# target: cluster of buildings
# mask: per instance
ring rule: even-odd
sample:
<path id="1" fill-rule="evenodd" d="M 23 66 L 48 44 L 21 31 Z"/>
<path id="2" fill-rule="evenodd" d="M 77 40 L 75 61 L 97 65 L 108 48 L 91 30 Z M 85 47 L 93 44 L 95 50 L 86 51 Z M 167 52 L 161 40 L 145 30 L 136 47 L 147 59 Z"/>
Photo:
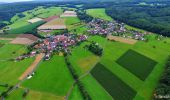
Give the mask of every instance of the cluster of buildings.
<path id="1" fill-rule="evenodd" d="M 117 23 L 113 21 L 107 21 L 102 19 L 98 19 L 97 18 L 93 19 L 91 22 L 87 23 L 89 24 L 87 25 L 89 30 L 87 31 L 90 33 L 94 35 L 98 34 L 99 35 L 107 35 L 116 31 L 120 32 L 125 31 L 124 24 Z"/>
<path id="2" fill-rule="evenodd" d="M 48 60 L 49 60 L 52 55 L 55 52 L 59 52 L 57 53 L 61 52 L 70 53 L 69 47 L 72 46 L 73 46 L 83 41 L 87 40 L 88 37 L 85 35 L 80 35 L 70 34 L 66 33 L 68 34 L 58 35 L 52 35 L 48 37 L 47 38 L 35 43 L 34 44 L 32 47 L 32 51 L 28 54 L 23 55 L 17 58 L 17 60 L 21 60 L 25 58 L 35 56 L 36 54 L 43 53 L 45 54 L 45 58 L 43 59 Z"/>
<path id="3" fill-rule="evenodd" d="M 146 40 L 145 34 L 146 36 L 146 34 L 138 32 L 138 31 L 127 30 L 125 27 L 124 23 L 121 23 L 113 21 L 108 21 L 101 19 L 96 18 L 94 19 L 90 22 L 89 22 L 87 26 L 89 30 L 87 31 L 91 34 L 96 35 L 104 35 L 104 36 L 108 35 L 119 36 L 133 39 L 138 40 L 142 40 L 142 41 Z"/>

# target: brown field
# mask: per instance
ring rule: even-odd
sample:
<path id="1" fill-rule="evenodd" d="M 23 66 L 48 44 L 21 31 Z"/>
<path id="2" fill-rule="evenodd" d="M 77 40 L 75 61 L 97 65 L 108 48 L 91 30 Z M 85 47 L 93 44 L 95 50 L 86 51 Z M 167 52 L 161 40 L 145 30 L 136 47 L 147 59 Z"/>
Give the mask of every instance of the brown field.
<path id="1" fill-rule="evenodd" d="M 43 59 L 44 55 L 45 54 L 40 54 L 38 55 L 37 55 L 34 61 L 27 69 L 19 78 L 19 80 L 23 80 L 24 79 L 35 70 L 41 60 Z"/>
<path id="2" fill-rule="evenodd" d="M 22 34 L 20 35 L 11 41 L 10 43 L 15 44 L 29 45 L 33 43 L 38 40 L 38 38 L 31 34 Z"/>
<path id="3" fill-rule="evenodd" d="M 77 17 L 77 13 L 74 11 L 66 11 L 59 17 Z"/>
<path id="4" fill-rule="evenodd" d="M 39 27 L 37 28 L 40 30 L 49 30 L 62 29 L 66 29 L 65 20 L 61 18 L 56 18 L 58 19 L 55 19 L 46 23 Z"/>
<path id="5" fill-rule="evenodd" d="M 138 41 L 133 39 L 127 38 L 126 38 L 115 36 L 111 36 L 111 35 L 107 37 L 109 40 L 112 40 L 124 43 L 130 44 L 134 44 Z"/>
<path id="6" fill-rule="evenodd" d="M 64 97 L 56 96 L 56 95 L 44 92 L 42 92 L 31 90 L 30 92 L 29 90 L 28 96 L 27 94 L 26 100 L 42 100 L 42 98 L 45 100 L 65 100 Z"/>

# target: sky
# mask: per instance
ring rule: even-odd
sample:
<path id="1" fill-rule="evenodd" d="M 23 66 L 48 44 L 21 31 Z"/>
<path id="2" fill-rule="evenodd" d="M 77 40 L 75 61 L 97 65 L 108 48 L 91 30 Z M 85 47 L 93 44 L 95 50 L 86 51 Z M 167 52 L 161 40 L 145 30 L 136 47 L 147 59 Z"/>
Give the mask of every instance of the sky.
<path id="1" fill-rule="evenodd" d="M 28 1 L 32 1 L 30 0 L 0 0 L 0 2 L 15 2 Z"/>

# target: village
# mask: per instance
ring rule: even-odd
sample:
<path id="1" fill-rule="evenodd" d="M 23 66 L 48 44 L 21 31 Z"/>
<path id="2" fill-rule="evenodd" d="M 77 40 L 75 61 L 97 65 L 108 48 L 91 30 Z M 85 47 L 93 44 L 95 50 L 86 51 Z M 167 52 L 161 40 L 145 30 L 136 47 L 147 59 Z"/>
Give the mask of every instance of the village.
<path id="1" fill-rule="evenodd" d="M 120 23 L 115 21 L 107 21 L 102 19 L 94 18 L 92 21 L 87 24 L 88 30 L 89 28 L 88 32 L 92 35 L 96 35 L 109 36 L 111 35 L 116 36 L 127 38 L 131 38 L 132 39 L 145 41 L 146 39 L 145 37 L 146 33 L 142 33 L 134 30 L 130 30 L 126 29 L 125 25 L 124 23 Z"/>

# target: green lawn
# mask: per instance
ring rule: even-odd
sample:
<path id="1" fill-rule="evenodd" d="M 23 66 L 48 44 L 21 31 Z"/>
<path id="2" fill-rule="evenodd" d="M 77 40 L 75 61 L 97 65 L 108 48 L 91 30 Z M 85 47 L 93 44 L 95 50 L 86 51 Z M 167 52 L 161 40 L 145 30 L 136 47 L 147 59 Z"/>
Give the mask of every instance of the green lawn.
<path id="1" fill-rule="evenodd" d="M 91 72 L 92 75 L 105 89 L 115 100 L 132 100 L 136 94 L 136 92 L 125 83 L 116 76 L 110 71 L 103 66 L 102 64 L 98 63 Z"/>
<path id="2" fill-rule="evenodd" d="M 145 80 L 152 71 L 157 62 L 156 62 L 153 60 L 138 53 L 132 50 L 129 50 L 119 58 L 116 62 L 120 65 L 128 70 L 135 75 L 138 76 L 141 80 Z"/>
<path id="3" fill-rule="evenodd" d="M 23 86 L 36 91 L 40 91 L 45 92 L 52 93 L 58 96 L 65 96 L 71 86 L 73 82 L 72 76 L 71 75 L 64 61 L 64 57 L 60 56 L 53 56 L 53 58 L 49 61 L 45 61 L 40 64 L 36 72 L 35 76 L 29 80 L 26 80 L 23 84 Z"/>
<path id="4" fill-rule="evenodd" d="M 105 10 L 104 8 L 99 8 L 95 9 L 90 9 L 86 10 L 88 15 L 89 15 L 95 18 L 100 18 L 105 20 L 112 21 L 113 20 L 110 16 L 106 15 Z"/>

